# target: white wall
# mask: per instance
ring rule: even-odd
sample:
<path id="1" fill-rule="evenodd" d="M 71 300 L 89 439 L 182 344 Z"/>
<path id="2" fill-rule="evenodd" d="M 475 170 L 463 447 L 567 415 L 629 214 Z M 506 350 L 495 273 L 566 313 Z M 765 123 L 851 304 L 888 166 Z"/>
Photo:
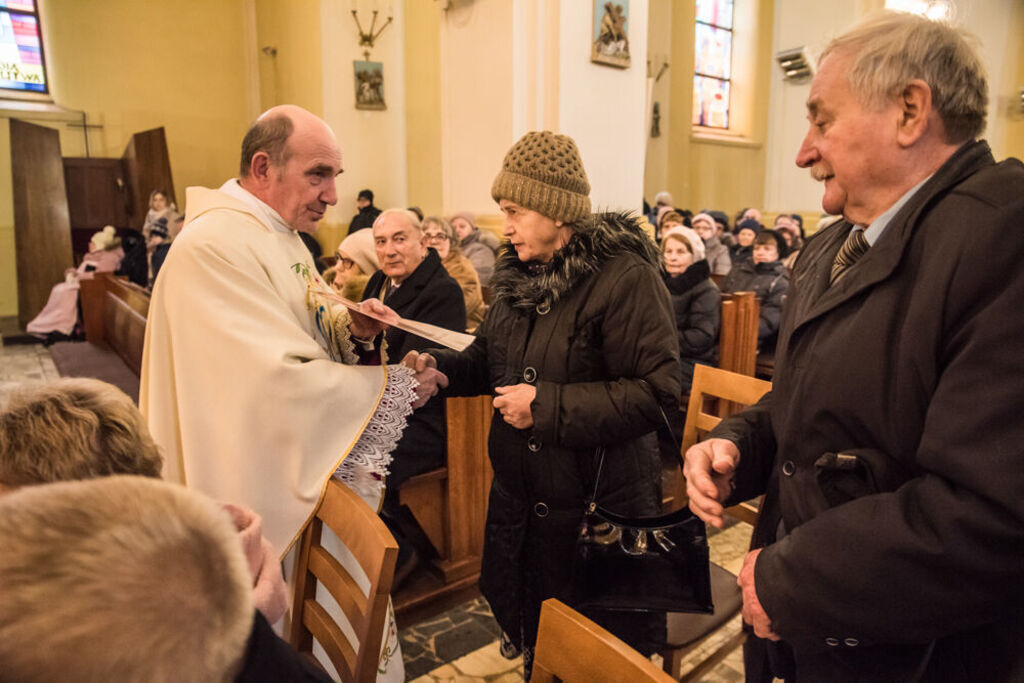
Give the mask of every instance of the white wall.
<path id="1" fill-rule="evenodd" d="M 632 64 L 627 70 L 590 63 L 594 4 L 580 0 L 562 0 L 560 16 L 559 132 L 573 137 L 578 144 L 590 180 L 592 205 L 596 209 L 640 209 L 642 205 L 647 138 L 645 109 L 648 0 L 630 0 L 627 26 Z"/>
<path id="2" fill-rule="evenodd" d="M 394 20 L 381 34 L 370 54 L 370 60 L 384 63 L 384 93 L 387 110 L 355 110 L 353 61 L 364 59 L 351 13 L 354 0 L 321 0 L 321 31 L 323 50 L 323 98 L 324 118 L 337 134 L 342 152 L 343 173 L 337 181 L 339 204 L 328 210 L 327 223 L 347 223 L 357 211 L 355 203 L 358 192 L 365 187 L 374 190 L 376 206 L 384 208 L 408 206 L 406 175 L 405 95 L 403 6 L 401 2 L 392 3 Z M 361 7 L 360 19 L 364 29 L 368 29 L 368 4 L 364 2 Z M 387 10 L 383 9 L 377 23 L 378 28 L 386 18 Z"/>

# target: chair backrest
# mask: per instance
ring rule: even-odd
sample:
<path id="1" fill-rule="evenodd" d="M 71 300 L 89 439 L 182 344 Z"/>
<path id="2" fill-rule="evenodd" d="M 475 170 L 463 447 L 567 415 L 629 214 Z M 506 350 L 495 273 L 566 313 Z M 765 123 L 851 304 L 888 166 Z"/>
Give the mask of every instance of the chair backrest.
<path id="1" fill-rule="evenodd" d="M 542 603 L 541 614 L 531 680 L 535 683 L 546 683 L 559 680 L 569 683 L 581 682 L 617 681 L 670 683 L 674 680 L 645 657 L 608 631 L 556 599 L 551 598 Z"/>
<path id="2" fill-rule="evenodd" d="M 756 402 L 771 389 L 772 383 L 758 378 L 704 365 L 696 365 L 681 445 L 682 454 L 699 441 L 725 418 Z M 753 524 L 757 509 L 745 504 L 727 509 L 743 521 Z M 680 475 L 672 502 L 676 506 L 687 499 L 684 481 Z"/>
<path id="3" fill-rule="evenodd" d="M 747 375 L 754 375 L 757 358 L 757 348 L 760 313 L 760 304 L 753 292 L 734 292 L 736 293 L 723 295 L 719 341 L 719 368 Z"/>
<path id="4" fill-rule="evenodd" d="M 747 406 L 752 405 L 771 389 L 771 383 L 754 377 L 704 365 L 696 365 L 695 369 L 682 440 L 682 449 L 683 453 L 700 440 L 702 436 L 713 429 L 723 419 Z M 707 404 L 709 399 L 717 399 L 717 404 L 712 410 Z"/>
<path id="5" fill-rule="evenodd" d="M 377 672 L 383 632 L 398 551 L 397 544 L 377 514 L 353 491 L 337 479 L 330 479 L 320 507 L 302 536 L 295 581 L 295 596 L 292 614 L 290 643 L 300 652 L 311 653 L 314 639 L 321 645 L 343 681 L 375 681 Z M 369 580 L 369 592 L 363 593 L 351 571 L 321 545 L 324 524 L 333 532 L 349 551 Z M 325 605 L 317 600 L 318 581 L 333 598 L 349 623 L 357 641 L 352 643 Z"/>

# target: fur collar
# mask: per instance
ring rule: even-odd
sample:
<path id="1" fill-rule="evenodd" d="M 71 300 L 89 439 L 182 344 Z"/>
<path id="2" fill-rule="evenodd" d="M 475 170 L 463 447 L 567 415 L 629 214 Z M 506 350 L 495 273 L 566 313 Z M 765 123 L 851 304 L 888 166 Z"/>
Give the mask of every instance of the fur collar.
<path id="1" fill-rule="evenodd" d="M 703 259 L 693 263 L 681 274 L 674 276 L 662 271 L 663 278 L 671 294 L 682 295 L 710 277 L 710 269 L 707 261 Z"/>
<path id="2" fill-rule="evenodd" d="M 655 244 L 640 227 L 636 217 L 626 212 L 611 212 L 600 214 L 594 214 L 573 226 L 573 234 L 566 245 L 555 253 L 551 261 L 545 264 L 533 261 L 525 263 L 519 260 L 515 250 L 506 242 L 503 246 L 496 263 L 493 279 L 496 300 L 506 300 L 513 308 L 528 309 L 544 304 L 551 306 L 571 292 L 582 280 L 601 269 L 605 263 L 624 253 L 634 253 L 657 268 L 658 254 Z"/>

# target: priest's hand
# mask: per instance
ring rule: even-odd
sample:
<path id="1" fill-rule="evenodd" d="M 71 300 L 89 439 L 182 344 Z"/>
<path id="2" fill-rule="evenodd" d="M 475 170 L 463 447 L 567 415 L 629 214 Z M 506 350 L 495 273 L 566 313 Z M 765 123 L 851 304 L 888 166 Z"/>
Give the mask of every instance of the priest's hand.
<path id="1" fill-rule="evenodd" d="M 760 548 L 747 554 L 737 580 L 737 583 L 741 590 L 743 602 L 742 611 L 743 620 L 752 626 L 755 633 L 758 637 L 774 641 L 781 639 L 772 629 L 772 623 L 756 595 L 754 573 L 757 558 L 762 550 Z"/>
<path id="2" fill-rule="evenodd" d="M 426 367 L 422 370 L 416 372 L 414 376 L 419 384 L 415 390 L 417 399 L 413 402 L 413 408 L 417 409 L 425 405 L 430 398 L 439 393 L 439 390 L 447 387 L 449 383 L 446 375 L 438 370 L 434 367 Z"/>
<path id="3" fill-rule="evenodd" d="M 436 360 L 430 353 L 422 353 L 415 351 L 409 351 L 400 363 L 404 366 L 409 368 L 418 373 L 423 371 L 428 368 L 436 368 L 437 364 Z"/>
<path id="4" fill-rule="evenodd" d="M 518 429 L 528 429 L 534 425 L 531 409 L 531 404 L 536 396 L 536 387 L 530 384 L 521 383 L 516 385 L 498 387 L 494 388 L 498 396 L 493 402 L 493 407 L 499 411 L 506 423 Z"/>
<path id="5" fill-rule="evenodd" d="M 374 339 L 390 325 L 383 320 L 397 320 L 399 316 L 395 311 L 374 298 L 361 302 L 361 311 L 350 310 L 351 322 L 349 326 L 349 330 L 352 337 L 359 341 L 368 342 Z"/>

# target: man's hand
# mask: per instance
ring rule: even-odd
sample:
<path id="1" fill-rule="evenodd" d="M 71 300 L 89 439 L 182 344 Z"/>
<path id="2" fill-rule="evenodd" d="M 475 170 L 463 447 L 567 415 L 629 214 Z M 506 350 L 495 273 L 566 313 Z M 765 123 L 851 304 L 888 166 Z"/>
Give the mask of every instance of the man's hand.
<path id="1" fill-rule="evenodd" d="M 401 363 L 402 365 L 411 369 L 417 373 L 421 372 L 428 368 L 436 368 L 437 364 L 436 360 L 430 353 L 422 353 L 415 351 L 411 351 L 406 354 Z"/>
<path id="2" fill-rule="evenodd" d="M 387 323 L 354 310 L 350 309 L 351 322 L 349 328 L 351 336 L 361 340 L 371 340 L 390 326 Z M 390 319 L 397 319 L 398 315 L 394 310 L 380 302 L 378 299 L 373 298 L 362 302 L 361 307 L 364 311 Z"/>
<path id="3" fill-rule="evenodd" d="M 493 400 L 494 409 L 498 409 L 506 423 L 518 429 L 528 429 L 534 425 L 530 406 L 536 395 L 536 386 L 522 383 L 517 385 L 496 387 L 495 391 L 499 396 Z"/>
<path id="4" fill-rule="evenodd" d="M 425 405 L 430 398 L 437 394 L 441 388 L 446 388 L 449 384 L 447 376 L 433 367 L 426 367 L 421 371 L 417 371 L 414 376 L 419 384 L 415 390 L 417 397 L 413 404 L 413 408 L 417 409 Z"/>
<path id="5" fill-rule="evenodd" d="M 729 496 L 733 487 L 733 479 L 740 455 L 735 444 L 725 439 L 712 438 L 696 444 L 687 451 L 684 458 L 683 474 L 687 483 L 687 493 L 691 510 L 701 519 L 719 528 L 724 527 L 724 508 L 722 504 Z"/>
<path id="6" fill-rule="evenodd" d="M 743 620 L 752 626 L 756 635 L 761 638 L 777 641 L 781 639 L 772 629 L 771 620 L 763 608 L 756 594 L 754 576 L 755 564 L 761 548 L 750 552 L 745 556 L 743 565 L 737 580 L 737 584 L 741 590 L 743 602 L 742 612 Z"/>

